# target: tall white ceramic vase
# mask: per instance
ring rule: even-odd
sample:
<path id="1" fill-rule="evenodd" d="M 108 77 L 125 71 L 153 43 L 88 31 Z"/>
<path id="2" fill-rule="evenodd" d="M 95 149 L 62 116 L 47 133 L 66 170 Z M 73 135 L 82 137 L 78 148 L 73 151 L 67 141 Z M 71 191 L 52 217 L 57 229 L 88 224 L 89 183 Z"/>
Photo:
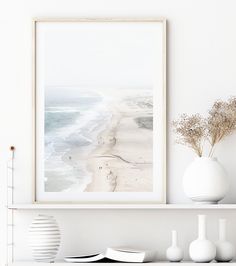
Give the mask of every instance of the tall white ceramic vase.
<path id="1" fill-rule="evenodd" d="M 214 204 L 224 198 L 229 188 L 229 184 L 226 172 L 222 165 L 218 161 L 216 158 L 206 157 L 198 157 L 187 167 L 183 177 L 183 188 L 186 195 L 196 203 L 209 204 Z"/>
<path id="2" fill-rule="evenodd" d="M 172 245 L 167 249 L 166 254 L 167 259 L 171 262 L 180 262 L 183 258 L 183 250 L 178 246 L 177 235 L 177 231 L 173 230 L 172 233 Z"/>
<path id="3" fill-rule="evenodd" d="M 58 251 L 60 244 L 60 231 L 56 221 L 53 216 L 43 215 L 38 215 L 33 221 L 29 229 L 29 243 L 32 249 L 32 254 L 35 261 L 40 262 L 52 262 L 54 261 Z"/>
<path id="4" fill-rule="evenodd" d="M 226 239 L 226 219 L 219 219 L 219 239 L 216 243 L 216 261 L 221 262 L 228 262 L 232 260 L 234 258 L 235 254 L 235 249 L 233 245 L 228 241 Z"/>
<path id="5" fill-rule="evenodd" d="M 194 262 L 199 262 L 203 263 L 212 261 L 215 258 L 216 254 L 216 248 L 214 244 L 210 241 L 207 239 L 206 232 L 206 216 L 204 215 L 198 215 L 198 238 L 190 244 L 189 250 L 189 254 L 191 258 Z"/>

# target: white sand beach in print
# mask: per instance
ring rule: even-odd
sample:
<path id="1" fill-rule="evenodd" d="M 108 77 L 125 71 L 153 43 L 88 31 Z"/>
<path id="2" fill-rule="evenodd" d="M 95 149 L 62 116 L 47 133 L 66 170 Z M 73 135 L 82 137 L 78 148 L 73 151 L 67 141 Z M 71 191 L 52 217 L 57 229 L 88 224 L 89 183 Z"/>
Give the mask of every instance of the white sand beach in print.
<path id="1" fill-rule="evenodd" d="M 152 90 L 138 89 L 109 89 L 103 90 L 99 89 L 89 90 L 77 88 L 56 87 L 49 89 L 51 93 L 47 97 L 45 109 L 45 190 L 49 192 L 69 191 L 88 192 L 147 192 L 152 191 L 152 173 L 153 104 Z M 61 91 L 55 95 L 56 91 Z"/>

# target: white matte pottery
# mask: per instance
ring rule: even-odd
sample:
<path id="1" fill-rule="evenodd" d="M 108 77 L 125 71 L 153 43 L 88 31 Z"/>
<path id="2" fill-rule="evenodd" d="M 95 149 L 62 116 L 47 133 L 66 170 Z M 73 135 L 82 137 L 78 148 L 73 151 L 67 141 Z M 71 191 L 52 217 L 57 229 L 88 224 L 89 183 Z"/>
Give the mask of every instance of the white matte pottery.
<path id="1" fill-rule="evenodd" d="M 233 245 L 233 244 L 226 240 L 226 219 L 219 219 L 219 239 L 216 243 L 216 258 L 215 258 L 217 262 L 228 262 L 230 261 L 234 258 L 235 254 L 235 248 Z"/>
<path id="2" fill-rule="evenodd" d="M 172 245 L 167 249 L 166 254 L 167 259 L 171 262 L 180 262 L 183 258 L 183 250 L 178 246 L 177 241 L 177 233 L 174 229 L 172 232 Z"/>
<path id="3" fill-rule="evenodd" d="M 215 258 L 216 254 L 216 248 L 214 244 L 206 238 L 206 216 L 204 215 L 198 215 L 198 238 L 190 244 L 189 251 L 190 258 L 195 262 L 203 263 L 210 262 Z"/>
<path id="4" fill-rule="evenodd" d="M 52 216 L 43 215 L 39 215 L 38 217 L 34 219 L 29 229 L 29 242 L 32 250 L 32 254 L 35 261 L 42 262 L 52 262 L 54 261 L 58 251 L 60 244 L 60 231 L 56 221 Z"/>
<path id="5" fill-rule="evenodd" d="M 214 204 L 223 199 L 228 191 L 229 184 L 226 172 L 222 165 L 221 165 L 216 158 L 204 157 L 198 157 L 188 166 L 184 174 L 183 179 L 183 188 L 186 195 L 196 203 L 209 204 Z"/>

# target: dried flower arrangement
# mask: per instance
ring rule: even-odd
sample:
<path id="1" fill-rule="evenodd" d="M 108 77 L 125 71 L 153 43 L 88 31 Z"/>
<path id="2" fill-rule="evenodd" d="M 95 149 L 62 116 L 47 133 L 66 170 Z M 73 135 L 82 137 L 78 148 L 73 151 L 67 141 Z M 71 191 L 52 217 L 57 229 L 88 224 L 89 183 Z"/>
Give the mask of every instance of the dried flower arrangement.
<path id="1" fill-rule="evenodd" d="M 225 137 L 233 133 L 236 129 L 236 97 L 231 97 L 228 101 L 224 101 L 218 100 L 214 103 L 212 107 L 208 112 L 208 116 L 206 119 L 199 114 L 192 115 L 182 114 L 178 120 L 173 121 L 172 125 L 175 133 L 177 134 L 177 138 L 176 142 L 180 144 L 184 145 L 190 148 L 200 157 L 202 157 L 204 145 L 207 140 L 210 145 L 209 157 L 213 156 L 214 149 L 217 143 L 218 143 Z"/>

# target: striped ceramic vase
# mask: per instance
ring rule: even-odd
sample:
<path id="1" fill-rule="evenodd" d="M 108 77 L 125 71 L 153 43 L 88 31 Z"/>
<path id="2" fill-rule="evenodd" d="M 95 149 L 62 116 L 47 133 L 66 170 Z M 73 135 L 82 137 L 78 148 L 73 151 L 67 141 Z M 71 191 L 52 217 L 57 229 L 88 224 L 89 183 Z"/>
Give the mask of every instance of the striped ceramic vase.
<path id="1" fill-rule="evenodd" d="M 60 244 L 60 231 L 56 221 L 53 216 L 43 215 L 38 215 L 33 221 L 29 229 L 29 242 L 32 249 L 32 254 L 35 261 L 42 262 L 52 262 L 54 261 L 58 251 Z"/>

